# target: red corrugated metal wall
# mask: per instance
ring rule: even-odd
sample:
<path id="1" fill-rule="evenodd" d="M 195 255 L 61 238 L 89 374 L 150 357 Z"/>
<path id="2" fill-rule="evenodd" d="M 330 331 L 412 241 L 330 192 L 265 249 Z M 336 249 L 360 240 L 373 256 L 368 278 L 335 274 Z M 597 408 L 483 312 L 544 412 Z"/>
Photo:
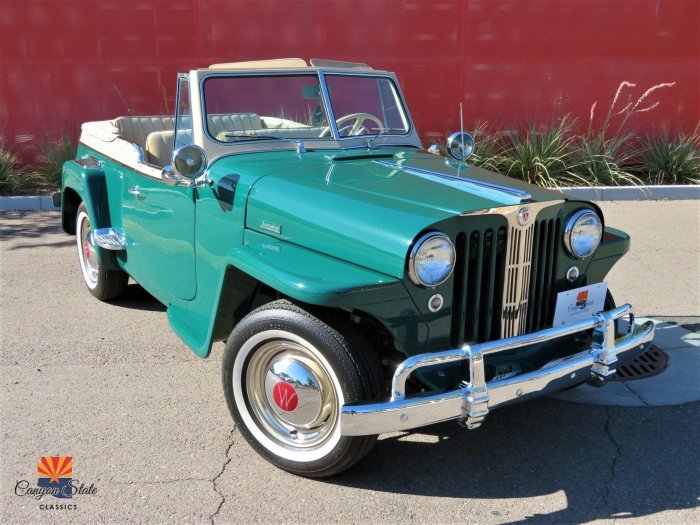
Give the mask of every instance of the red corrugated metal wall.
<path id="1" fill-rule="evenodd" d="M 700 117 L 700 1 L 694 0 L 150 0 L 2 0 L 0 7 L 0 132 L 10 143 L 67 131 L 76 134 L 81 121 L 112 118 L 124 114 L 171 113 L 177 72 L 218 62 L 294 56 L 369 62 L 373 67 L 394 70 L 399 76 L 413 116 L 423 136 L 439 134 L 458 125 L 457 104 L 464 101 L 466 122 L 489 121 L 496 125 L 508 125 L 531 119 L 544 120 L 570 112 L 586 123 L 593 101 L 606 110 L 620 82 L 629 81 L 638 85 L 628 93 L 637 95 L 658 82 L 676 82 L 674 87 L 658 91 L 652 99 L 661 105 L 649 113 L 638 115 L 630 124 L 644 128 L 658 126 L 694 128 Z"/>

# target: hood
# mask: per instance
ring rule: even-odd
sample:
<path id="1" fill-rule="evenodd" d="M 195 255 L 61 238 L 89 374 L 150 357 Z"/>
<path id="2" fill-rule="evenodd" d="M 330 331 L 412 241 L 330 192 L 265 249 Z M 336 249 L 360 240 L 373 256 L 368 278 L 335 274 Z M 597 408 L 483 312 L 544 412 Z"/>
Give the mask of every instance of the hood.
<path id="1" fill-rule="evenodd" d="M 246 227 L 337 258 L 398 278 L 403 276 L 407 252 L 417 235 L 435 223 L 465 212 L 518 204 L 529 195 L 530 201 L 561 199 L 563 195 L 539 188 L 474 167 L 462 166 L 459 170 L 442 157 L 418 152 L 392 154 L 382 150 L 364 150 L 333 154 L 307 153 L 257 180 L 249 194 L 246 218 Z M 517 194 L 507 188 L 521 190 Z"/>

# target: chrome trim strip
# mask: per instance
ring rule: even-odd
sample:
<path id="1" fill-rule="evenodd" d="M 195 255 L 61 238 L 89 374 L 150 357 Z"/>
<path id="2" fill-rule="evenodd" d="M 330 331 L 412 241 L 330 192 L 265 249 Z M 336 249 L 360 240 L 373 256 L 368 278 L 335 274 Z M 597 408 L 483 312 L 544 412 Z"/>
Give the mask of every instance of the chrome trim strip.
<path id="1" fill-rule="evenodd" d="M 318 73 L 319 83 L 326 112 L 328 118 L 333 140 L 338 141 L 340 138 L 334 112 L 330 100 L 330 96 L 327 87 L 324 73 L 320 71 Z"/>
<path id="2" fill-rule="evenodd" d="M 81 139 L 78 144 L 104 155 L 105 158 L 125 168 L 133 171 L 139 175 L 155 181 L 162 181 L 162 177 L 149 174 L 138 168 L 152 168 L 160 171 L 161 168 L 147 162 L 137 161 L 136 167 L 128 165 L 122 160 L 118 160 L 117 158 L 102 151 L 92 145 L 87 144 Z M 120 137 L 117 139 L 137 147 L 140 148 L 138 145 Z M 103 165 L 104 167 L 104 161 L 98 160 Z"/>
<path id="3" fill-rule="evenodd" d="M 104 163 L 91 155 L 86 155 L 81 158 L 75 160 L 76 164 L 78 164 L 81 168 L 85 169 L 90 168 L 102 168 Z"/>
<path id="4" fill-rule="evenodd" d="M 458 176 L 421 168 L 412 167 L 407 165 L 402 165 L 387 161 L 373 161 L 387 167 L 408 172 L 412 172 L 419 175 L 430 175 L 450 180 L 467 182 L 514 196 L 523 201 L 531 199 L 531 194 L 523 190 L 500 185 L 466 177 Z"/>
<path id="5" fill-rule="evenodd" d="M 460 348 L 410 357 L 397 367 L 392 382 L 392 396 L 388 402 L 344 405 L 341 410 L 341 434 L 346 435 L 373 435 L 387 432 L 402 431 L 452 419 L 458 419 L 469 428 L 477 428 L 491 409 L 510 403 L 540 396 L 582 383 L 587 379 L 600 385 L 616 372 L 614 366 L 620 355 L 653 341 L 655 327 L 651 320 L 636 328 L 631 305 L 627 304 L 567 326 L 555 327 L 534 333 L 476 345 L 466 345 Z M 484 356 L 554 339 L 591 329 L 595 330 L 590 348 L 574 355 L 552 361 L 538 370 L 497 381 L 484 382 Z M 406 381 L 413 372 L 421 368 L 469 359 L 470 379 L 451 391 L 406 398 L 405 387 Z M 615 339 L 614 320 L 626 316 L 630 317 L 629 332 L 625 335 Z"/>
<path id="6" fill-rule="evenodd" d="M 132 146 L 136 152 L 137 156 L 137 160 L 139 164 L 149 165 L 146 159 L 144 151 L 140 145 L 127 139 L 121 139 L 126 142 Z"/>

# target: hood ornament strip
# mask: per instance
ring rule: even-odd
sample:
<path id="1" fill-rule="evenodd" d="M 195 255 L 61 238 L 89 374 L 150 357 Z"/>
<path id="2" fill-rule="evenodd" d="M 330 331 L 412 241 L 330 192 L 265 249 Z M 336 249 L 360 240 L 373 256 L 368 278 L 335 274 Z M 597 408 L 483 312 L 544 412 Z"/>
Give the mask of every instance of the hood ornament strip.
<path id="1" fill-rule="evenodd" d="M 526 191 L 497 184 L 460 176 L 452 175 L 436 171 L 402 165 L 387 161 L 374 160 L 373 162 L 390 168 L 420 175 L 426 175 L 435 176 L 449 180 L 466 182 L 497 191 L 519 198 L 521 202 L 531 199 L 531 194 Z"/>

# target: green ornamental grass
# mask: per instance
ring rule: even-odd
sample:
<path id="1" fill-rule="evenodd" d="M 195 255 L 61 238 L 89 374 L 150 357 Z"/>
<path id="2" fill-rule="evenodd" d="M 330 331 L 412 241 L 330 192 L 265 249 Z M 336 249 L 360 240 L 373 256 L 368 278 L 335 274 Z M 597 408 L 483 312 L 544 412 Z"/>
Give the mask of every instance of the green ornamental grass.
<path id="1" fill-rule="evenodd" d="M 62 180 L 62 172 L 63 164 L 69 160 L 75 159 L 77 147 L 75 141 L 68 136 L 64 134 L 55 139 L 46 138 L 38 144 L 39 159 L 39 163 L 35 172 L 37 179 L 46 184 L 60 188 Z"/>
<path id="2" fill-rule="evenodd" d="M 700 133 L 697 128 L 694 132 L 687 134 L 681 131 L 673 135 L 665 131 L 660 134 L 654 135 L 648 134 L 640 139 L 637 152 L 638 158 L 637 169 L 641 178 L 648 184 L 700 184 Z"/>
<path id="3" fill-rule="evenodd" d="M 5 141 L 0 136 L 0 193 L 5 194 L 13 194 L 21 186 L 24 170 L 21 166 L 18 157 L 10 148 L 5 145 Z"/>

